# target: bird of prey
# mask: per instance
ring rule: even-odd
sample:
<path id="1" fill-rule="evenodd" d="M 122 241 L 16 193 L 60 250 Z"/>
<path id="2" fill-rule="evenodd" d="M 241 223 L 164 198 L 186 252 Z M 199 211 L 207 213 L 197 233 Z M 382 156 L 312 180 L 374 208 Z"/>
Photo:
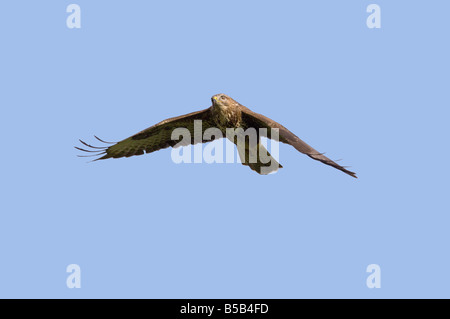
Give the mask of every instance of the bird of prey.
<path id="1" fill-rule="evenodd" d="M 225 94 L 217 94 L 211 97 L 212 106 L 203 110 L 164 120 L 134 135 L 116 143 L 106 142 L 95 136 L 99 141 L 114 145 L 102 147 L 92 146 L 80 140 L 82 144 L 90 148 L 89 150 L 77 147 L 81 151 L 95 153 L 90 156 L 101 156 L 97 160 L 126 157 L 157 151 L 168 147 L 180 146 L 179 141 L 171 139 L 172 131 L 177 128 L 186 128 L 191 134 L 191 140 L 181 146 L 202 142 L 203 143 L 212 141 L 204 139 L 203 132 L 209 128 L 218 128 L 226 136 L 226 128 L 240 128 L 244 129 L 255 128 L 258 133 L 256 145 L 251 145 L 247 140 L 244 147 L 238 148 L 239 154 L 242 164 L 248 166 L 259 174 L 267 174 L 277 170 L 282 167 L 268 152 L 260 142 L 260 136 L 271 138 L 271 129 L 278 129 L 279 141 L 291 145 L 298 151 L 316 160 L 333 167 L 357 179 L 356 174 L 339 165 L 310 146 L 282 125 L 265 116 L 252 111 Z M 202 120 L 202 136 L 195 136 L 194 125 L 195 120 Z M 270 159 L 270 162 L 260 160 L 260 156 L 256 156 L 256 161 L 248 161 L 249 154 L 263 154 Z M 262 135 L 259 129 L 266 129 L 267 134 Z M 266 168 L 276 162 L 275 168 L 270 169 Z M 238 144 L 234 137 L 232 143 Z"/>

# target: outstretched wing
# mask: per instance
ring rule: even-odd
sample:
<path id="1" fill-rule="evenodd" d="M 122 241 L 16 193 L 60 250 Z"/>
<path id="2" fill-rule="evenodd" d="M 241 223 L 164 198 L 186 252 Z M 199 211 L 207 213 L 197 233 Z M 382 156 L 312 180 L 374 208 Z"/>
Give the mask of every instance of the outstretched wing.
<path id="1" fill-rule="evenodd" d="M 208 128 L 213 126 L 210 115 L 210 108 L 204 110 L 195 112 L 180 116 L 167 119 L 156 124 L 134 135 L 115 144 L 108 147 L 99 147 L 90 145 L 80 140 L 82 144 L 90 148 L 89 150 L 78 147 L 74 147 L 81 151 L 93 153 L 91 156 L 101 156 L 98 160 L 112 158 L 128 157 L 136 155 L 141 155 L 145 153 L 149 153 L 172 146 L 172 147 L 179 143 L 179 140 L 172 140 L 171 136 L 174 129 L 179 128 L 185 128 L 189 130 L 192 139 L 180 145 L 184 146 L 198 142 L 209 142 L 203 139 L 203 132 Z M 198 132 L 194 132 L 194 120 L 202 120 L 202 130 Z M 100 139 L 95 137 L 103 143 L 108 143 Z M 195 136 L 195 133 L 199 136 Z"/>
<path id="2" fill-rule="evenodd" d="M 312 158 L 340 170 L 357 179 L 356 173 L 350 171 L 328 158 L 310 146 L 286 128 L 280 124 L 263 115 L 256 113 L 241 105 L 242 115 L 242 119 L 247 127 L 262 128 L 266 128 L 268 137 L 270 138 L 270 128 L 279 128 L 279 138 L 281 142 L 291 145 L 300 152 L 307 155 Z"/>

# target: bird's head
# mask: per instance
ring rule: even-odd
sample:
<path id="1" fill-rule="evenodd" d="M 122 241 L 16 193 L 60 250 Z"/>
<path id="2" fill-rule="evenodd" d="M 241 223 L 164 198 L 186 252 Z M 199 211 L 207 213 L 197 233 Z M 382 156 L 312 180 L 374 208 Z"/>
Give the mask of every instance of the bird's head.
<path id="1" fill-rule="evenodd" d="M 213 107 L 227 108 L 229 106 L 234 103 L 237 103 L 230 97 L 225 94 L 220 93 L 220 94 L 213 95 L 211 99 Z"/>

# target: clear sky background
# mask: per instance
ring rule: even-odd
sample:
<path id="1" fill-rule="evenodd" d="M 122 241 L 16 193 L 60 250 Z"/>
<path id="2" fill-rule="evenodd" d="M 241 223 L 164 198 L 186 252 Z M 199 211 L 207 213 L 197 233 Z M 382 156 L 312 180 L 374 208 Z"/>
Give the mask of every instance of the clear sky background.
<path id="1" fill-rule="evenodd" d="M 449 1 L 359 1 L 80 1 L 2 1 L 0 8 L 1 201 L 0 226 L 0 297 L 115 298 L 339 298 L 450 297 L 449 218 L 449 56 Z M 339 171 L 308 158 L 287 145 L 280 145 L 280 160 L 284 167 L 277 174 L 262 176 L 239 164 L 173 164 L 170 149 L 143 156 L 90 163 L 76 156 L 79 137 L 94 144 L 94 134 L 106 140 L 118 141 L 166 118 L 206 108 L 215 93 L 225 93 L 251 109 L 277 120 L 311 145 L 357 172 L 359 179 L 354 179 Z M 66 28 L 66 6 L 74 2 L 81 6 L 81 29 Z M 373 2 L 381 6 L 381 29 L 368 29 L 366 7 Z M 81 289 L 68 289 L 66 266 L 77 263 L 81 268 Z M 366 285 L 368 264 L 381 266 L 381 288 L 369 289 Z"/>

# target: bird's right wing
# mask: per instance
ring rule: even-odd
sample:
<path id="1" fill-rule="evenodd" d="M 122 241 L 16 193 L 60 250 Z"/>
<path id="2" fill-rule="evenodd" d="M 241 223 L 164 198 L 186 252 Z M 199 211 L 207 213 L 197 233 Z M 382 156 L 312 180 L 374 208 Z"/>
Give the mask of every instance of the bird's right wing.
<path id="1" fill-rule="evenodd" d="M 172 146 L 172 147 L 181 142 L 178 140 L 172 140 L 172 133 L 175 128 L 186 128 L 190 133 L 191 139 L 179 145 L 183 146 L 200 142 L 209 142 L 203 139 L 203 133 L 207 128 L 215 126 L 211 121 L 210 112 L 210 108 L 180 116 L 167 119 L 156 124 L 130 137 L 112 145 L 108 147 L 99 147 L 90 145 L 80 140 L 82 144 L 90 148 L 89 150 L 78 147 L 74 147 L 85 152 L 93 153 L 93 156 L 101 156 L 98 160 L 110 158 L 130 157 L 136 155 L 141 155 L 145 153 L 149 153 Z M 194 120 L 202 120 L 202 130 L 194 132 Z M 97 139 L 104 143 L 108 143 L 98 138 Z M 197 136 L 193 135 L 197 132 Z"/>
<path id="2" fill-rule="evenodd" d="M 261 114 L 256 113 L 241 105 L 242 114 L 242 118 L 247 127 L 253 127 L 258 130 L 260 128 L 267 128 L 267 137 L 270 138 L 270 128 L 279 128 L 279 141 L 291 145 L 300 152 L 327 165 L 331 166 L 357 179 L 356 173 L 353 172 L 346 169 L 313 148 L 298 137 L 286 128 L 277 122 Z"/>

